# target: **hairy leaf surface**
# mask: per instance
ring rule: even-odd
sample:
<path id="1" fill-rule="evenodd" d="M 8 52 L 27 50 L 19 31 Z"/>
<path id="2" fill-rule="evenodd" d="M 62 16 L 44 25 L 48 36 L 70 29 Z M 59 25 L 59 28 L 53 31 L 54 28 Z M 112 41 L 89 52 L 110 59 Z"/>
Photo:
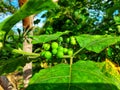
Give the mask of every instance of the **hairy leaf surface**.
<path id="1" fill-rule="evenodd" d="M 76 36 L 76 38 L 80 46 L 87 49 L 88 50 L 93 51 L 97 53 L 99 53 L 106 48 L 111 45 L 115 44 L 120 41 L 120 37 L 108 35 L 94 35 L 82 34 L 84 35 Z"/>
<path id="2" fill-rule="evenodd" d="M 102 63 L 102 65 L 92 61 L 82 61 L 82 60 L 73 64 L 71 67 L 67 64 L 61 64 L 54 66 L 56 67 L 49 68 L 39 71 L 39 73 L 36 73 L 31 80 L 29 85 L 27 89 L 28 90 L 40 90 L 38 89 L 45 90 L 77 90 L 118 90 L 117 86 L 115 86 L 117 82 L 118 83 L 120 82 L 116 81 L 114 77 L 110 77 L 103 73 L 101 68 L 99 67 L 104 66 Z"/>

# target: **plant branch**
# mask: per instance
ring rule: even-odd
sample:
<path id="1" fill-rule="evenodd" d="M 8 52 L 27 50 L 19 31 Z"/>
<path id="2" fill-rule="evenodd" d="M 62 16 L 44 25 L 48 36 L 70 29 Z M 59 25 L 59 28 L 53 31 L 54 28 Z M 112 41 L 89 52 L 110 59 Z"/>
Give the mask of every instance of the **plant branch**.
<path id="1" fill-rule="evenodd" d="M 74 23 L 76 26 L 77 24 L 77 23 L 73 18 L 72 16 L 68 15 L 66 15 L 67 17 L 71 19 Z"/>
<path id="2" fill-rule="evenodd" d="M 70 69 L 69 73 L 70 71 L 69 76 L 70 74 L 69 82 L 69 86 L 68 90 L 70 90 L 71 80 L 72 70 L 73 58 L 71 55 L 70 60 Z"/>
<path id="3" fill-rule="evenodd" d="M 81 48 L 73 54 L 73 57 L 83 50 L 84 48 L 85 47 Z"/>

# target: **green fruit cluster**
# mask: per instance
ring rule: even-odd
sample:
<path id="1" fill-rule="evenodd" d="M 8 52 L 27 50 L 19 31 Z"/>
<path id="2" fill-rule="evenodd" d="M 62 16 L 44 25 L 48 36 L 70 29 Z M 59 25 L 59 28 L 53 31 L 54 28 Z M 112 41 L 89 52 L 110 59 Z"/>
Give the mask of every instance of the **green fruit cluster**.
<path id="1" fill-rule="evenodd" d="M 47 43 L 44 43 L 42 47 L 43 49 L 41 53 L 40 54 L 41 56 L 45 58 L 50 60 L 51 59 L 53 58 L 51 57 L 63 58 L 65 54 L 66 55 L 72 56 L 73 54 L 73 49 L 71 49 L 64 47 L 60 45 L 56 42 L 52 42 L 51 44 Z"/>

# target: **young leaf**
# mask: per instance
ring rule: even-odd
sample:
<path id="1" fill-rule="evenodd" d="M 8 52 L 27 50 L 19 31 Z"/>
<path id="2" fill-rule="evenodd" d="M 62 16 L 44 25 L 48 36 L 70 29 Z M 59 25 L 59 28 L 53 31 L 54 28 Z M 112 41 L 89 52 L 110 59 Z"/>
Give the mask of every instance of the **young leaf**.
<path id="1" fill-rule="evenodd" d="M 47 35 L 33 36 L 31 37 L 33 38 L 32 43 L 35 44 L 47 42 L 49 42 L 49 41 L 58 39 L 61 35 L 68 34 L 69 32 L 70 31 L 66 31 L 64 32 L 58 32 L 54 34 Z"/>

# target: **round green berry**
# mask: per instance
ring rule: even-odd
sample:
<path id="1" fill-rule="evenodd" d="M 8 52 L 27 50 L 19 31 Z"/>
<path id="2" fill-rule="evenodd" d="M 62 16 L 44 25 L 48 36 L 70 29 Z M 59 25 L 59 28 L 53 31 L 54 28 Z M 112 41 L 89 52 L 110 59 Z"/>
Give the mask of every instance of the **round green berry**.
<path id="1" fill-rule="evenodd" d="M 73 45 L 76 45 L 76 40 L 72 40 L 69 42 Z"/>
<path id="2" fill-rule="evenodd" d="M 76 37 L 72 36 L 71 35 L 70 40 L 75 40 L 75 38 Z"/>
<path id="3" fill-rule="evenodd" d="M 59 51 L 57 53 L 57 58 L 63 58 L 64 54 L 63 52 Z"/>
<path id="4" fill-rule="evenodd" d="M 47 43 L 43 44 L 44 51 L 45 50 L 49 50 L 50 48 L 50 44 Z"/>
<path id="5" fill-rule="evenodd" d="M 57 49 L 53 49 L 52 52 L 53 55 L 57 54 Z"/>
<path id="6" fill-rule="evenodd" d="M 63 37 L 59 37 L 58 40 L 59 42 L 63 42 Z"/>
<path id="7" fill-rule="evenodd" d="M 70 42 L 70 38 L 67 38 L 66 41 L 68 44 Z"/>
<path id="8" fill-rule="evenodd" d="M 52 49 L 57 49 L 58 47 L 58 43 L 57 42 L 53 42 L 51 45 Z"/>
<path id="9" fill-rule="evenodd" d="M 46 51 L 44 57 L 47 59 L 51 59 L 52 57 L 52 53 L 50 51 Z"/>
<path id="10" fill-rule="evenodd" d="M 58 46 L 57 50 L 63 52 L 63 47 L 62 46 Z"/>
<path id="11" fill-rule="evenodd" d="M 68 55 L 72 56 L 73 54 L 73 50 L 71 49 L 68 50 Z"/>
<path id="12" fill-rule="evenodd" d="M 66 54 L 68 51 L 68 49 L 67 48 L 63 48 L 63 52 Z"/>

